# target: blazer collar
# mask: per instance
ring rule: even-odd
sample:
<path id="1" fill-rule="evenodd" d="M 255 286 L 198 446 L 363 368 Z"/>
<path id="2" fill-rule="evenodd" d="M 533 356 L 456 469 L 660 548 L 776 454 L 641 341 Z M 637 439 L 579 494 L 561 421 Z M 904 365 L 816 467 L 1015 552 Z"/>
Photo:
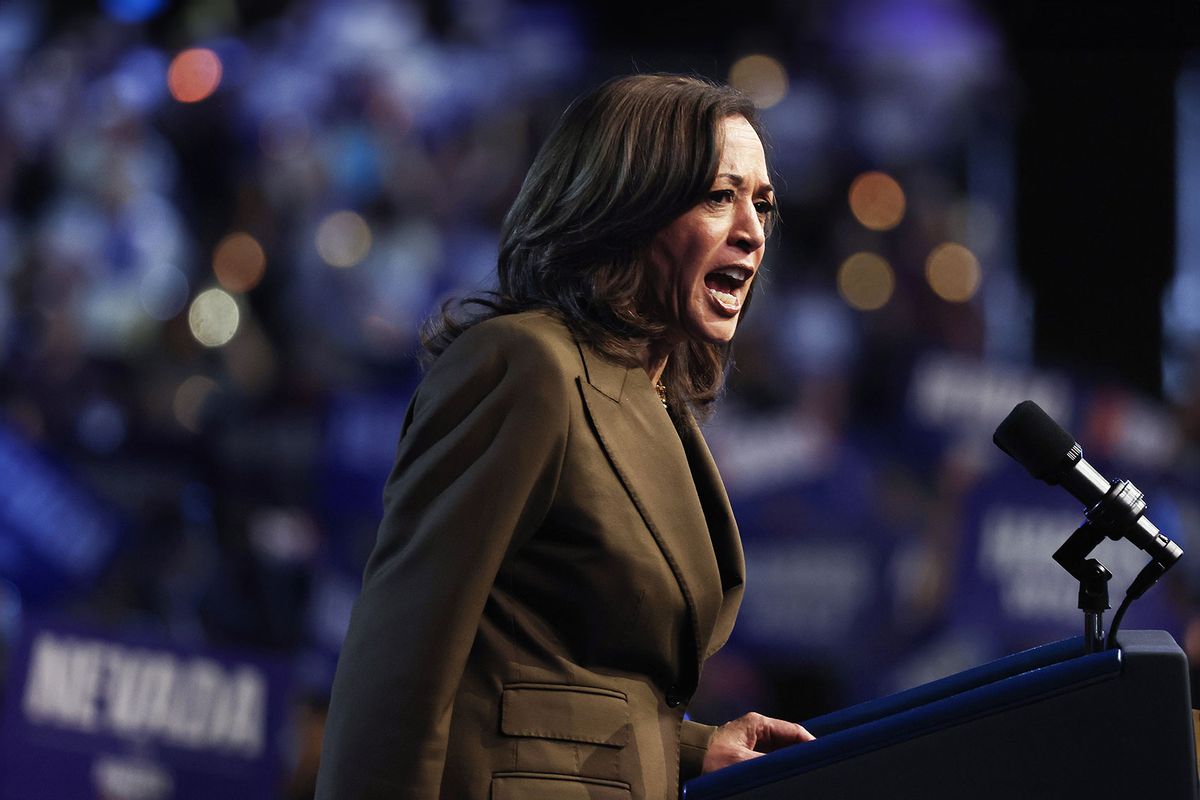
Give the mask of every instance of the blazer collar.
<path id="1" fill-rule="evenodd" d="M 580 350 L 586 372 L 580 389 L 599 441 L 673 571 L 691 611 L 698 659 L 702 660 L 727 640 L 741 597 L 744 575 L 744 563 L 736 526 L 719 474 L 695 422 L 689 419 L 681 438 L 641 367 L 629 368 L 612 362 L 581 343 Z M 703 538 L 706 531 L 711 538 L 711 544 Z"/>

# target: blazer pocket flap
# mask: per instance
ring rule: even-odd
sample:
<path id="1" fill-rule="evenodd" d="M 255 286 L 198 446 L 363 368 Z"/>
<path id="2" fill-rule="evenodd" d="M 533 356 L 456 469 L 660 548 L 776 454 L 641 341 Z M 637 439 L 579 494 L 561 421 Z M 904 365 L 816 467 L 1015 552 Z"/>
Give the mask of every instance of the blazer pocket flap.
<path id="1" fill-rule="evenodd" d="M 560 684 L 519 683 L 507 685 L 502 691 L 501 730 L 506 735 L 555 739 L 616 747 L 626 746 L 629 738 L 629 714 L 627 698 L 624 693 L 603 688 Z"/>

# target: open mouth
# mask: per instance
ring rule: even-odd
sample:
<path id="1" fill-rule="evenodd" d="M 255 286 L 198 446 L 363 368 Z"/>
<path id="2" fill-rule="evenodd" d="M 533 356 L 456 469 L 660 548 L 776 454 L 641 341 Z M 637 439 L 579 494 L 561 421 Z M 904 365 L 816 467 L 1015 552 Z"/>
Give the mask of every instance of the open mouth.
<path id="1" fill-rule="evenodd" d="M 740 310 L 742 303 L 742 289 L 746 284 L 752 274 L 750 270 L 742 267 L 731 266 L 717 269 L 705 275 L 705 283 L 710 295 L 726 313 L 735 313 Z"/>

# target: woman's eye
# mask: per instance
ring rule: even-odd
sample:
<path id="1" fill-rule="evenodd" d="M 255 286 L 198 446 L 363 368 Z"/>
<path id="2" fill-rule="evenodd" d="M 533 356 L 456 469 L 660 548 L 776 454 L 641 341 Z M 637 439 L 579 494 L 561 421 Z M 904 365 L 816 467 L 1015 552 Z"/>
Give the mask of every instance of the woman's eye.
<path id="1" fill-rule="evenodd" d="M 735 198 L 735 194 L 733 190 L 727 190 L 715 190 L 709 193 L 709 200 L 714 203 L 718 204 L 730 202 L 733 202 Z"/>
<path id="2" fill-rule="evenodd" d="M 755 207 L 759 214 L 764 215 L 771 215 L 776 209 L 775 205 L 771 202 L 766 200 L 760 200 L 755 203 Z"/>

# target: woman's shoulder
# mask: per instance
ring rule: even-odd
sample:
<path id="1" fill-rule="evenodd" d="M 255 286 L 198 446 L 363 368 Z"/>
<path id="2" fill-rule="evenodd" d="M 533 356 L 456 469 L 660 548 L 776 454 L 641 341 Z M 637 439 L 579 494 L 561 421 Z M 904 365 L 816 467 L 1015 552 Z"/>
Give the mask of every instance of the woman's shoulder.
<path id="1" fill-rule="evenodd" d="M 503 341 L 513 341 L 531 343 L 533 339 L 550 346 L 557 346 L 574 348 L 574 337 L 568 327 L 559 316 L 550 311 L 541 309 L 498 315 L 479 322 L 467 331 L 464 336 L 472 334 L 498 338 Z"/>
<path id="2" fill-rule="evenodd" d="M 535 310 L 501 315 L 478 322 L 459 335 L 437 358 L 430 369 L 430 373 L 468 365 L 491 366 L 508 371 L 515 369 L 539 377 L 557 373 L 579 371 L 580 357 L 574 337 L 565 323 L 551 312 Z"/>

